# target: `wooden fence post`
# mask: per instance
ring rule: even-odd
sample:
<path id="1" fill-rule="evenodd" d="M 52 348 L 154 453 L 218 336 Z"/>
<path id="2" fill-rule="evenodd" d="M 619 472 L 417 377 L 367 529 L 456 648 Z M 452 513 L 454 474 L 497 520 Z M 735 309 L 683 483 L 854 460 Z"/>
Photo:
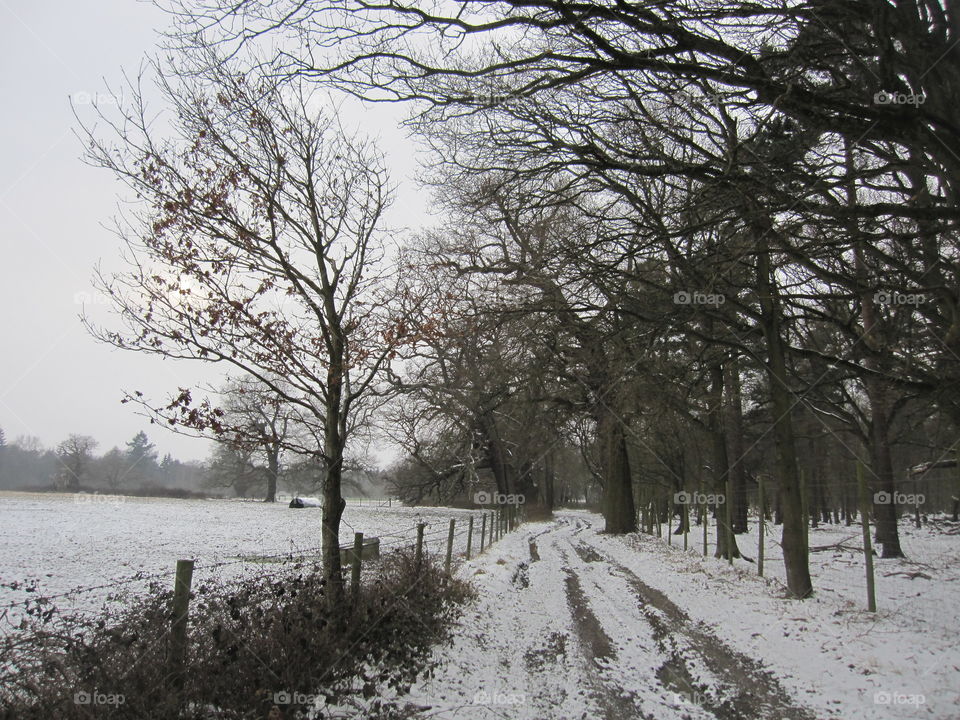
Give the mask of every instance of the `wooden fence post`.
<path id="1" fill-rule="evenodd" d="M 455 519 L 451 518 L 449 522 L 449 526 L 447 544 L 445 563 L 445 575 L 449 577 L 450 573 L 455 526 Z"/>
<path id="2" fill-rule="evenodd" d="M 487 513 L 483 512 L 481 516 L 482 523 L 481 526 L 480 552 L 481 554 L 483 551 L 485 546 L 484 544 L 486 532 L 487 522 Z"/>
<path id="3" fill-rule="evenodd" d="M 868 598 L 868 609 L 871 613 L 876 611 L 875 583 L 874 577 L 873 554 L 870 532 L 869 509 L 869 497 L 864 476 L 864 470 L 862 462 L 858 461 L 856 468 L 859 493 L 860 509 L 866 569 L 867 594 Z"/>
<path id="4" fill-rule="evenodd" d="M 733 501 L 733 487 L 732 474 L 728 470 L 724 490 L 724 512 L 726 545 L 728 564 L 733 565 L 734 561 L 733 550 L 735 543 L 735 536 L 732 525 L 733 519 L 732 507 Z"/>
<path id="5" fill-rule="evenodd" d="M 956 469 L 955 490 L 952 500 L 952 521 L 957 522 L 960 518 L 960 450 L 959 448 L 955 454 Z"/>
<path id="6" fill-rule="evenodd" d="M 469 561 L 471 556 L 472 542 L 473 530 L 474 522 L 474 518 L 471 514 L 468 521 L 468 533 L 467 537 L 466 558 Z"/>
<path id="7" fill-rule="evenodd" d="M 355 536 L 352 561 L 351 582 L 352 605 L 356 607 L 359 597 L 359 591 L 361 571 L 361 566 L 363 546 L 363 533 L 357 532 Z"/>
<path id="8" fill-rule="evenodd" d="M 758 527 L 759 531 L 758 542 L 758 552 L 757 567 L 759 576 L 763 578 L 764 568 L 764 551 L 765 529 L 765 497 L 763 475 L 758 475 L 758 500 L 759 510 Z"/>
<path id="9" fill-rule="evenodd" d="M 175 584 L 172 609 L 172 621 L 170 643 L 170 671 L 173 678 L 174 685 L 178 688 L 182 687 L 184 676 L 184 667 L 185 663 L 189 606 L 190 595 L 194 565 L 194 560 L 178 560 L 176 564 Z"/>
<path id="10" fill-rule="evenodd" d="M 673 496 L 672 494 L 668 494 L 668 510 L 667 533 L 668 545 L 672 545 L 672 525 L 674 509 Z"/>
<path id="11" fill-rule="evenodd" d="M 417 540 L 415 558 L 416 569 L 419 571 L 422 563 L 423 551 L 423 543 L 425 523 L 418 523 L 417 528 Z"/>
<path id="12" fill-rule="evenodd" d="M 807 555 L 809 551 L 809 511 L 806 479 L 804 470 L 800 468 L 799 477 L 801 492 L 801 512 L 804 528 L 802 537 L 803 541 L 804 554 Z"/>
<path id="13" fill-rule="evenodd" d="M 706 557 L 708 553 L 708 527 L 709 509 L 706 501 L 706 495 L 701 492 L 702 523 L 703 539 L 702 543 L 703 547 L 703 556 Z"/>
<path id="14" fill-rule="evenodd" d="M 684 535 L 683 539 L 684 543 L 684 551 L 688 551 L 689 537 L 689 524 L 690 520 L 689 513 L 689 496 L 687 496 L 687 502 L 682 504 L 682 519 L 684 531 Z"/>

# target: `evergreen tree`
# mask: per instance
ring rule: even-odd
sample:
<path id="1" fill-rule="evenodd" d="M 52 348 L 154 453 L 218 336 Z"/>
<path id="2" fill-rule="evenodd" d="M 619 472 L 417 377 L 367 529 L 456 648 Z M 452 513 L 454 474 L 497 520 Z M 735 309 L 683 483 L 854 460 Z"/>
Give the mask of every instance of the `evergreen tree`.
<path id="1" fill-rule="evenodd" d="M 145 482 L 155 477 L 158 468 L 157 461 L 157 451 L 144 432 L 140 430 L 126 445 L 126 459 L 129 466 L 127 477 L 141 482 Z"/>

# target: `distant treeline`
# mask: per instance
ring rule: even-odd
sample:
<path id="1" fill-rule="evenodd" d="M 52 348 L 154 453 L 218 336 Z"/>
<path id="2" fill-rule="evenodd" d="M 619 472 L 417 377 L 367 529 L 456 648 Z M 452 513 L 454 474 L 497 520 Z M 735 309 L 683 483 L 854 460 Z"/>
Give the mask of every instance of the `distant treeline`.
<path id="1" fill-rule="evenodd" d="M 0 428 L 0 490 L 40 490 L 120 492 L 137 495 L 189 496 L 226 493 L 213 491 L 206 483 L 208 469 L 205 463 L 194 461 L 185 462 L 175 459 L 168 453 L 160 460 L 154 447 L 144 432 L 139 432 L 122 448 L 115 447 L 96 455 L 97 441 L 90 436 L 72 435 L 53 448 L 45 447 L 36 437 L 22 436 L 8 443 Z"/>
<path id="2" fill-rule="evenodd" d="M 237 450 L 218 442 L 208 461 L 179 461 L 167 453 L 160 459 L 155 447 L 144 432 L 139 432 L 122 448 L 114 447 L 101 454 L 95 453 L 98 443 L 93 437 L 73 434 L 53 448 L 44 447 L 36 437 L 21 436 L 8 443 L 0 427 L 0 490 L 43 490 L 67 492 L 105 492 L 139 496 L 186 497 L 241 497 L 262 498 L 268 479 L 268 469 L 255 452 Z M 301 460 L 279 463 L 277 482 L 280 489 L 291 494 L 312 494 L 317 492 L 323 477 L 317 464 Z M 383 482 L 379 472 L 355 470 L 345 472 L 344 484 L 358 495 L 381 495 Z"/>

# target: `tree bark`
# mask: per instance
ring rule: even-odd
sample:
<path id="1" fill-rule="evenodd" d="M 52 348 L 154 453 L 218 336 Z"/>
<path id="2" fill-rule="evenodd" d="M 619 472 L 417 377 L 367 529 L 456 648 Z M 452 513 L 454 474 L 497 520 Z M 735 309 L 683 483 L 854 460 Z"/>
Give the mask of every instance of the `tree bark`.
<path id="1" fill-rule="evenodd" d="M 874 514 L 876 525 L 875 541 L 882 545 L 881 558 L 896 558 L 904 556 L 900 545 L 895 498 L 896 486 L 893 470 L 890 443 L 890 409 L 889 399 L 890 389 L 883 380 L 873 377 L 866 377 L 866 386 L 871 408 L 870 442 L 871 467 L 875 477 L 874 484 Z M 876 502 L 884 495 L 888 498 L 890 502 Z"/>
<path id="2" fill-rule="evenodd" d="M 323 484 L 322 536 L 322 557 L 327 603 L 331 610 L 338 611 L 344 607 L 344 587 L 340 555 L 339 530 L 345 504 L 342 494 L 342 478 L 345 443 L 345 410 L 343 406 L 344 356 L 344 345 L 338 334 L 334 330 L 331 334 L 331 359 L 327 374 L 326 415 L 324 429 L 324 462 L 326 471 Z"/>
<path id="3" fill-rule="evenodd" d="M 682 449 L 678 452 L 672 453 L 670 457 L 674 480 L 672 484 L 671 492 L 675 493 L 683 491 L 686 485 L 686 466 L 685 457 Z M 689 531 L 689 520 L 688 505 L 683 505 L 673 504 L 673 511 L 679 518 L 674 534 L 681 535 Z"/>
<path id="4" fill-rule="evenodd" d="M 793 424 L 791 415 L 792 401 L 787 381 L 785 350 L 781 334 L 782 321 L 777 291 L 771 269 L 769 252 L 764 239 L 771 229 L 768 221 L 754 228 L 758 243 L 757 266 L 757 286 L 760 303 L 762 328 L 767 348 L 766 366 L 770 391 L 773 416 L 773 431 L 780 479 L 779 486 L 783 522 L 782 543 L 788 591 L 796 598 L 808 598 L 813 591 L 809 570 L 802 509 Z"/>
<path id="5" fill-rule="evenodd" d="M 554 467 L 554 453 L 551 451 L 544 456 L 544 486 L 542 496 L 542 500 L 544 507 L 547 512 L 552 512 L 554 508 L 555 499 L 555 487 L 556 475 Z"/>
<path id="6" fill-rule="evenodd" d="M 725 426 L 727 430 L 729 453 L 732 463 L 730 467 L 733 500 L 732 513 L 734 534 L 746 533 L 748 529 L 748 507 L 744 444 L 743 439 L 743 416 L 739 365 L 735 357 L 728 362 L 726 369 L 726 380 L 727 394 Z"/>
<path id="7" fill-rule="evenodd" d="M 712 476 L 714 493 L 719 497 L 724 497 L 724 503 L 716 506 L 715 511 L 716 523 L 715 523 L 717 543 L 714 557 L 727 559 L 740 556 L 735 538 L 727 522 L 727 510 L 726 503 L 732 502 L 730 490 L 732 486 L 727 448 L 727 437 L 723 420 L 724 412 L 724 371 L 722 363 L 715 363 L 710 367 L 711 385 L 708 419 L 712 448 Z"/>
<path id="8" fill-rule="evenodd" d="M 339 530 L 345 504 L 341 494 L 342 466 L 342 456 L 326 461 L 326 471 L 323 488 L 322 533 L 322 558 L 324 578 L 326 585 L 326 597 L 328 606 L 335 611 L 343 607 L 344 591 L 339 543 Z"/>
<path id="9" fill-rule="evenodd" d="M 267 488 L 264 502 L 271 503 L 276 501 L 276 495 L 279 470 L 279 459 L 280 451 L 279 447 L 271 445 L 267 449 Z"/>
<path id="10" fill-rule="evenodd" d="M 597 429 L 601 455 L 602 470 L 604 478 L 603 512 L 605 520 L 605 532 L 619 534 L 637 531 L 637 521 L 633 493 L 633 486 L 625 434 L 621 421 L 614 412 L 605 406 L 601 406 L 598 412 Z"/>
<path id="11" fill-rule="evenodd" d="M 510 472 L 510 465 L 494 419 L 487 412 L 482 419 L 483 431 L 487 441 L 486 445 L 492 473 L 499 493 L 504 494 L 510 494 L 515 492 L 514 484 Z"/>
<path id="12" fill-rule="evenodd" d="M 868 353 L 863 363 L 869 372 L 864 378 L 864 384 L 870 404 L 870 422 L 868 444 L 871 460 L 870 464 L 875 480 L 872 484 L 875 499 L 878 493 L 888 493 L 890 503 L 874 503 L 874 515 L 876 523 L 876 541 L 882 545 L 882 558 L 892 558 L 904 556 L 900 547 L 894 498 L 896 489 L 893 475 L 889 433 L 890 429 L 891 409 L 889 383 L 876 374 L 882 369 L 882 356 L 886 351 L 878 322 L 875 302 L 869 280 L 869 270 L 865 260 L 862 239 L 854 243 L 854 262 L 857 281 L 861 291 L 863 341 Z M 847 167 L 846 195 L 848 205 L 853 206 L 857 204 L 853 151 L 850 143 L 845 143 L 845 160 Z M 851 231 L 858 230 L 852 226 Z"/>

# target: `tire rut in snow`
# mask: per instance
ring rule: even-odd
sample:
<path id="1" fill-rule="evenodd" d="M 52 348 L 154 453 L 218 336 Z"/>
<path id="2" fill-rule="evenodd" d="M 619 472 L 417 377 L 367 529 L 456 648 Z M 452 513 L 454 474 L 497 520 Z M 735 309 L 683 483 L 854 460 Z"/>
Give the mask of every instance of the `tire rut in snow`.
<path id="1" fill-rule="evenodd" d="M 574 616 L 578 620 L 577 633 L 591 661 L 615 659 L 616 655 L 611 639 L 607 635 L 598 619 L 589 608 L 578 578 L 571 570 L 565 569 L 566 592 L 568 601 Z"/>
<path id="2" fill-rule="evenodd" d="M 588 681 L 594 690 L 593 698 L 600 704 L 605 720 L 631 720 L 642 717 L 633 702 L 605 685 L 597 672 L 597 663 L 601 661 L 611 661 L 616 659 L 616 651 L 611 640 L 589 607 L 578 578 L 569 568 L 564 568 L 566 593 L 571 612 L 576 622 L 575 631 L 587 660 L 589 676 Z"/>
<path id="3" fill-rule="evenodd" d="M 715 636 L 698 627 L 688 616 L 663 593 L 645 584 L 634 572 L 590 546 L 576 544 L 573 549 L 586 562 L 597 562 L 598 558 L 620 573 L 634 591 L 641 611 L 653 630 L 654 637 L 668 659 L 656 673 L 666 687 L 697 703 L 721 720 L 739 720 L 773 717 L 789 720 L 814 720 L 815 716 L 809 710 L 795 705 L 771 673 L 757 661 L 726 646 Z M 699 655 L 732 695 L 722 701 L 708 695 L 705 688 L 697 686 L 683 656 L 675 645 L 677 634 L 686 639 L 691 649 Z"/>

